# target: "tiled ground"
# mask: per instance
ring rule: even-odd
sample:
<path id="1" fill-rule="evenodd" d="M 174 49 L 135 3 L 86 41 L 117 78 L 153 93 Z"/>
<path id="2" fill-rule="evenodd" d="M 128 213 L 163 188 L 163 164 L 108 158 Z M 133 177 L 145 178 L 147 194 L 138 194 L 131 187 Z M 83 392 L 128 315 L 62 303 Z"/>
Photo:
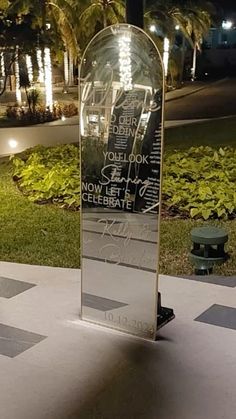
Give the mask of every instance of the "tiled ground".
<path id="1" fill-rule="evenodd" d="M 225 306 L 217 304 L 214 304 L 208 309 L 198 317 L 194 320 L 213 325 L 231 329 L 236 331 L 236 308 L 230 307 Z"/>
<path id="2" fill-rule="evenodd" d="M 27 282 L 21 281 L 15 280 L 15 279 L 0 277 L 0 297 L 7 298 L 11 298 L 35 286 L 35 284 L 25 283 Z"/>
<path id="3" fill-rule="evenodd" d="M 0 419 L 139 419 L 234 419 L 236 410 L 236 324 L 236 287 L 233 279 L 222 283 L 222 279 L 212 278 L 206 282 L 204 278 L 188 279 L 161 277 L 162 304 L 175 309 L 176 319 L 161 330 L 158 342 L 151 343 L 84 323 L 78 320 L 79 305 L 80 271 L 19 265 L 1 262 L 0 267 L 0 305 L 1 309 L 0 340 Z M 94 295 L 85 295 L 85 303 L 97 310 L 110 309 L 123 302 L 101 299 Z"/>
<path id="4" fill-rule="evenodd" d="M 82 301 L 84 306 L 97 310 L 103 311 L 107 311 L 122 307 L 127 305 L 127 304 L 117 301 L 109 299 L 86 293 L 83 293 Z"/>
<path id="5" fill-rule="evenodd" d="M 46 337 L 27 331 L 2 324 L 0 324 L 0 354 L 7 356 L 12 358 L 20 354 L 46 338 Z"/>

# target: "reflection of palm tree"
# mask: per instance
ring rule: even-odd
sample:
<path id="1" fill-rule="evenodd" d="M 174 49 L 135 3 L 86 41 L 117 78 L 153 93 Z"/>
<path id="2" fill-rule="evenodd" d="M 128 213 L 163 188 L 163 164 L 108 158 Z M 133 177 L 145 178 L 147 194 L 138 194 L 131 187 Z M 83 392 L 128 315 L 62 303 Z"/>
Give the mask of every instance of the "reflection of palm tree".
<path id="1" fill-rule="evenodd" d="M 175 37 L 175 28 L 177 24 L 187 37 L 186 28 L 186 21 L 183 12 L 182 8 L 171 0 L 150 0 L 146 2 L 147 6 L 147 10 L 145 14 L 145 22 L 146 26 L 154 23 L 157 28 L 157 33 L 160 38 L 168 37 L 169 40 L 173 42 Z"/>
<path id="2" fill-rule="evenodd" d="M 147 29 L 153 24 L 156 29 L 153 35 L 153 39 L 160 51 L 164 54 L 164 45 L 168 45 L 168 51 L 165 51 L 165 71 L 167 77 L 167 72 L 170 76 L 172 81 L 173 77 L 173 73 L 178 73 L 177 66 L 173 59 L 170 60 L 171 65 L 168 66 L 169 56 L 170 52 L 175 40 L 176 30 L 177 25 L 181 31 L 183 35 L 182 56 L 185 49 L 185 38 L 189 39 L 190 37 L 186 27 L 186 19 L 183 11 L 183 7 L 170 0 L 147 0 L 146 4 L 147 8 L 145 15 L 145 25 Z"/>

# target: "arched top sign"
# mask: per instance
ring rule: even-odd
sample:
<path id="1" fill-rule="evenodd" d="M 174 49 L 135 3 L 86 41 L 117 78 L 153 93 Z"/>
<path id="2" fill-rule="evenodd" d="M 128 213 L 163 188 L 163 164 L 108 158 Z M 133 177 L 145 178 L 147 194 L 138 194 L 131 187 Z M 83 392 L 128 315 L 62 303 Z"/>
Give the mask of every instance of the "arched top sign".
<path id="1" fill-rule="evenodd" d="M 113 26 L 107 27 L 96 35 L 89 44 L 85 51 L 81 62 L 80 77 L 83 81 L 92 82 L 99 82 L 105 87 L 109 88 L 111 84 L 117 84 L 117 88 L 127 90 L 131 90 L 134 88 L 147 89 L 151 91 L 163 88 L 163 66 L 161 57 L 158 50 L 150 37 L 141 29 L 131 25 L 125 24 L 121 24 Z"/>
<path id="2" fill-rule="evenodd" d="M 88 45 L 82 59 L 80 71 L 80 122 L 82 178 L 82 319 L 87 320 L 151 339 L 155 339 L 157 327 L 157 304 L 158 296 L 157 285 L 160 201 L 163 122 L 163 104 L 164 80 L 162 60 L 156 46 L 143 30 L 128 24 L 121 24 L 108 27 L 96 35 Z"/>

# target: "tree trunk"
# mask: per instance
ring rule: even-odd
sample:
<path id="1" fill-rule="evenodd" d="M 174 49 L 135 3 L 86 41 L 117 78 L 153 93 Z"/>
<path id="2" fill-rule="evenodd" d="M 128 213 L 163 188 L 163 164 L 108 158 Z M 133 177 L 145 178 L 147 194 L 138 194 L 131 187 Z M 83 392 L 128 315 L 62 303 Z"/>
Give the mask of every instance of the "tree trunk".
<path id="1" fill-rule="evenodd" d="M 106 10 L 104 7 L 103 14 L 103 27 L 106 28 L 107 26 L 107 19 L 106 14 Z"/>
<path id="2" fill-rule="evenodd" d="M 186 45 L 186 41 L 184 36 L 182 34 L 182 38 L 181 53 L 181 65 L 180 72 L 179 83 L 182 83 L 183 82 L 184 74 L 185 55 Z"/>
<path id="3" fill-rule="evenodd" d="M 1 77 L 5 77 L 6 76 L 5 67 L 4 56 L 4 52 L 1 52 L 1 56 L 0 58 L 1 64 L 0 62 L 1 68 Z"/>
<path id="4" fill-rule="evenodd" d="M 16 102 L 18 106 L 20 106 L 22 101 L 20 85 L 20 77 L 19 60 L 19 56 L 18 51 L 19 49 L 17 45 L 16 50 L 15 68 L 15 82 Z"/>
<path id="5" fill-rule="evenodd" d="M 30 55 L 26 54 L 26 64 L 28 75 L 29 82 L 32 87 L 33 81 L 33 69 L 32 60 Z"/>
<path id="6" fill-rule="evenodd" d="M 193 51 L 193 59 L 191 71 L 191 80 L 194 81 L 196 76 L 196 69 L 197 53 L 197 46 L 195 43 Z"/>
<path id="7" fill-rule="evenodd" d="M 45 87 L 45 91 L 46 107 L 50 109 L 52 112 L 53 106 L 53 98 L 52 79 L 52 74 L 51 55 L 49 47 L 45 47 L 44 50 L 44 73 Z"/>
<path id="8" fill-rule="evenodd" d="M 47 8 L 46 4 L 47 0 L 42 0 L 42 24 L 43 34 L 46 30 L 46 20 Z"/>
<path id="9" fill-rule="evenodd" d="M 69 51 L 69 86 L 73 86 L 74 84 L 74 62 L 73 57 L 71 51 Z"/>
<path id="10" fill-rule="evenodd" d="M 166 37 L 164 38 L 163 55 L 163 61 L 165 77 L 167 80 L 168 72 L 169 58 L 170 46 L 170 42 L 168 38 Z"/>
<path id="11" fill-rule="evenodd" d="M 69 63 L 68 50 L 64 51 L 64 84 L 65 88 L 68 86 L 69 82 Z"/>
<path id="12" fill-rule="evenodd" d="M 37 49 L 36 53 L 37 57 L 38 71 L 38 82 L 40 83 L 44 83 L 44 69 L 42 55 L 42 50 L 38 48 Z"/>

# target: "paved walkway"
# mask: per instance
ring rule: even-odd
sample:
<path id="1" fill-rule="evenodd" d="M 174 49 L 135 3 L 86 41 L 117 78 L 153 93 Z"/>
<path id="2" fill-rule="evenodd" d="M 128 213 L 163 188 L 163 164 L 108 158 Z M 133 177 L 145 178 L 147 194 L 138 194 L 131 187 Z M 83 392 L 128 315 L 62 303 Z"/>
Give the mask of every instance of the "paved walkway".
<path id="1" fill-rule="evenodd" d="M 28 266 L 1 262 L 0 269 L 2 278 L 0 282 L 1 303 L 0 346 L 1 350 L 0 361 L 1 374 L 0 379 L 0 419 L 188 419 L 234 419 L 236 408 L 235 385 L 236 375 L 235 284 L 221 285 L 192 280 L 162 276 L 160 281 L 163 303 L 175 309 L 176 319 L 160 330 L 159 342 L 151 343 L 80 322 L 78 318 L 80 285 L 80 270 Z"/>
<path id="2" fill-rule="evenodd" d="M 212 84 L 207 82 L 195 81 L 193 82 L 189 81 L 191 82 L 186 82 L 181 88 L 170 91 L 166 93 L 166 100 L 167 102 L 182 98 L 188 95 L 190 95 L 203 89 L 207 88 Z"/>
<path id="3" fill-rule="evenodd" d="M 12 127 L 9 131 L 9 128 L 0 128 L 0 156 L 2 156 L 20 152 L 26 148 L 39 144 L 43 144 L 52 145 L 60 143 L 69 143 L 78 141 L 78 125 L 79 121 L 77 116 L 64 120 L 56 121 L 48 123 L 26 127 Z M 177 89 L 166 94 L 166 100 L 167 102 L 179 99 L 185 96 L 191 95 L 200 90 L 207 88 L 212 85 L 222 82 L 222 80 L 210 83 L 194 81 L 196 82 L 187 82 L 181 89 Z M 188 120 L 175 120 L 173 121 L 165 120 L 165 128 L 167 128 L 206 121 L 208 119 L 190 119 Z M 10 140 L 16 140 L 16 148 L 12 151 L 10 144 Z"/>
<path id="4" fill-rule="evenodd" d="M 170 91 L 166 93 L 166 100 L 167 102 L 182 98 L 183 97 L 191 95 L 195 93 L 204 89 L 207 89 L 212 86 L 212 87 L 222 83 L 223 82 L 224 82 L 229 79 L 227 78 L 223 78 L 225 79 L 221 79 L 213 81 L 196 81 L 192 82 L 192 81 L 185 82 L 181 88 Z"/>

